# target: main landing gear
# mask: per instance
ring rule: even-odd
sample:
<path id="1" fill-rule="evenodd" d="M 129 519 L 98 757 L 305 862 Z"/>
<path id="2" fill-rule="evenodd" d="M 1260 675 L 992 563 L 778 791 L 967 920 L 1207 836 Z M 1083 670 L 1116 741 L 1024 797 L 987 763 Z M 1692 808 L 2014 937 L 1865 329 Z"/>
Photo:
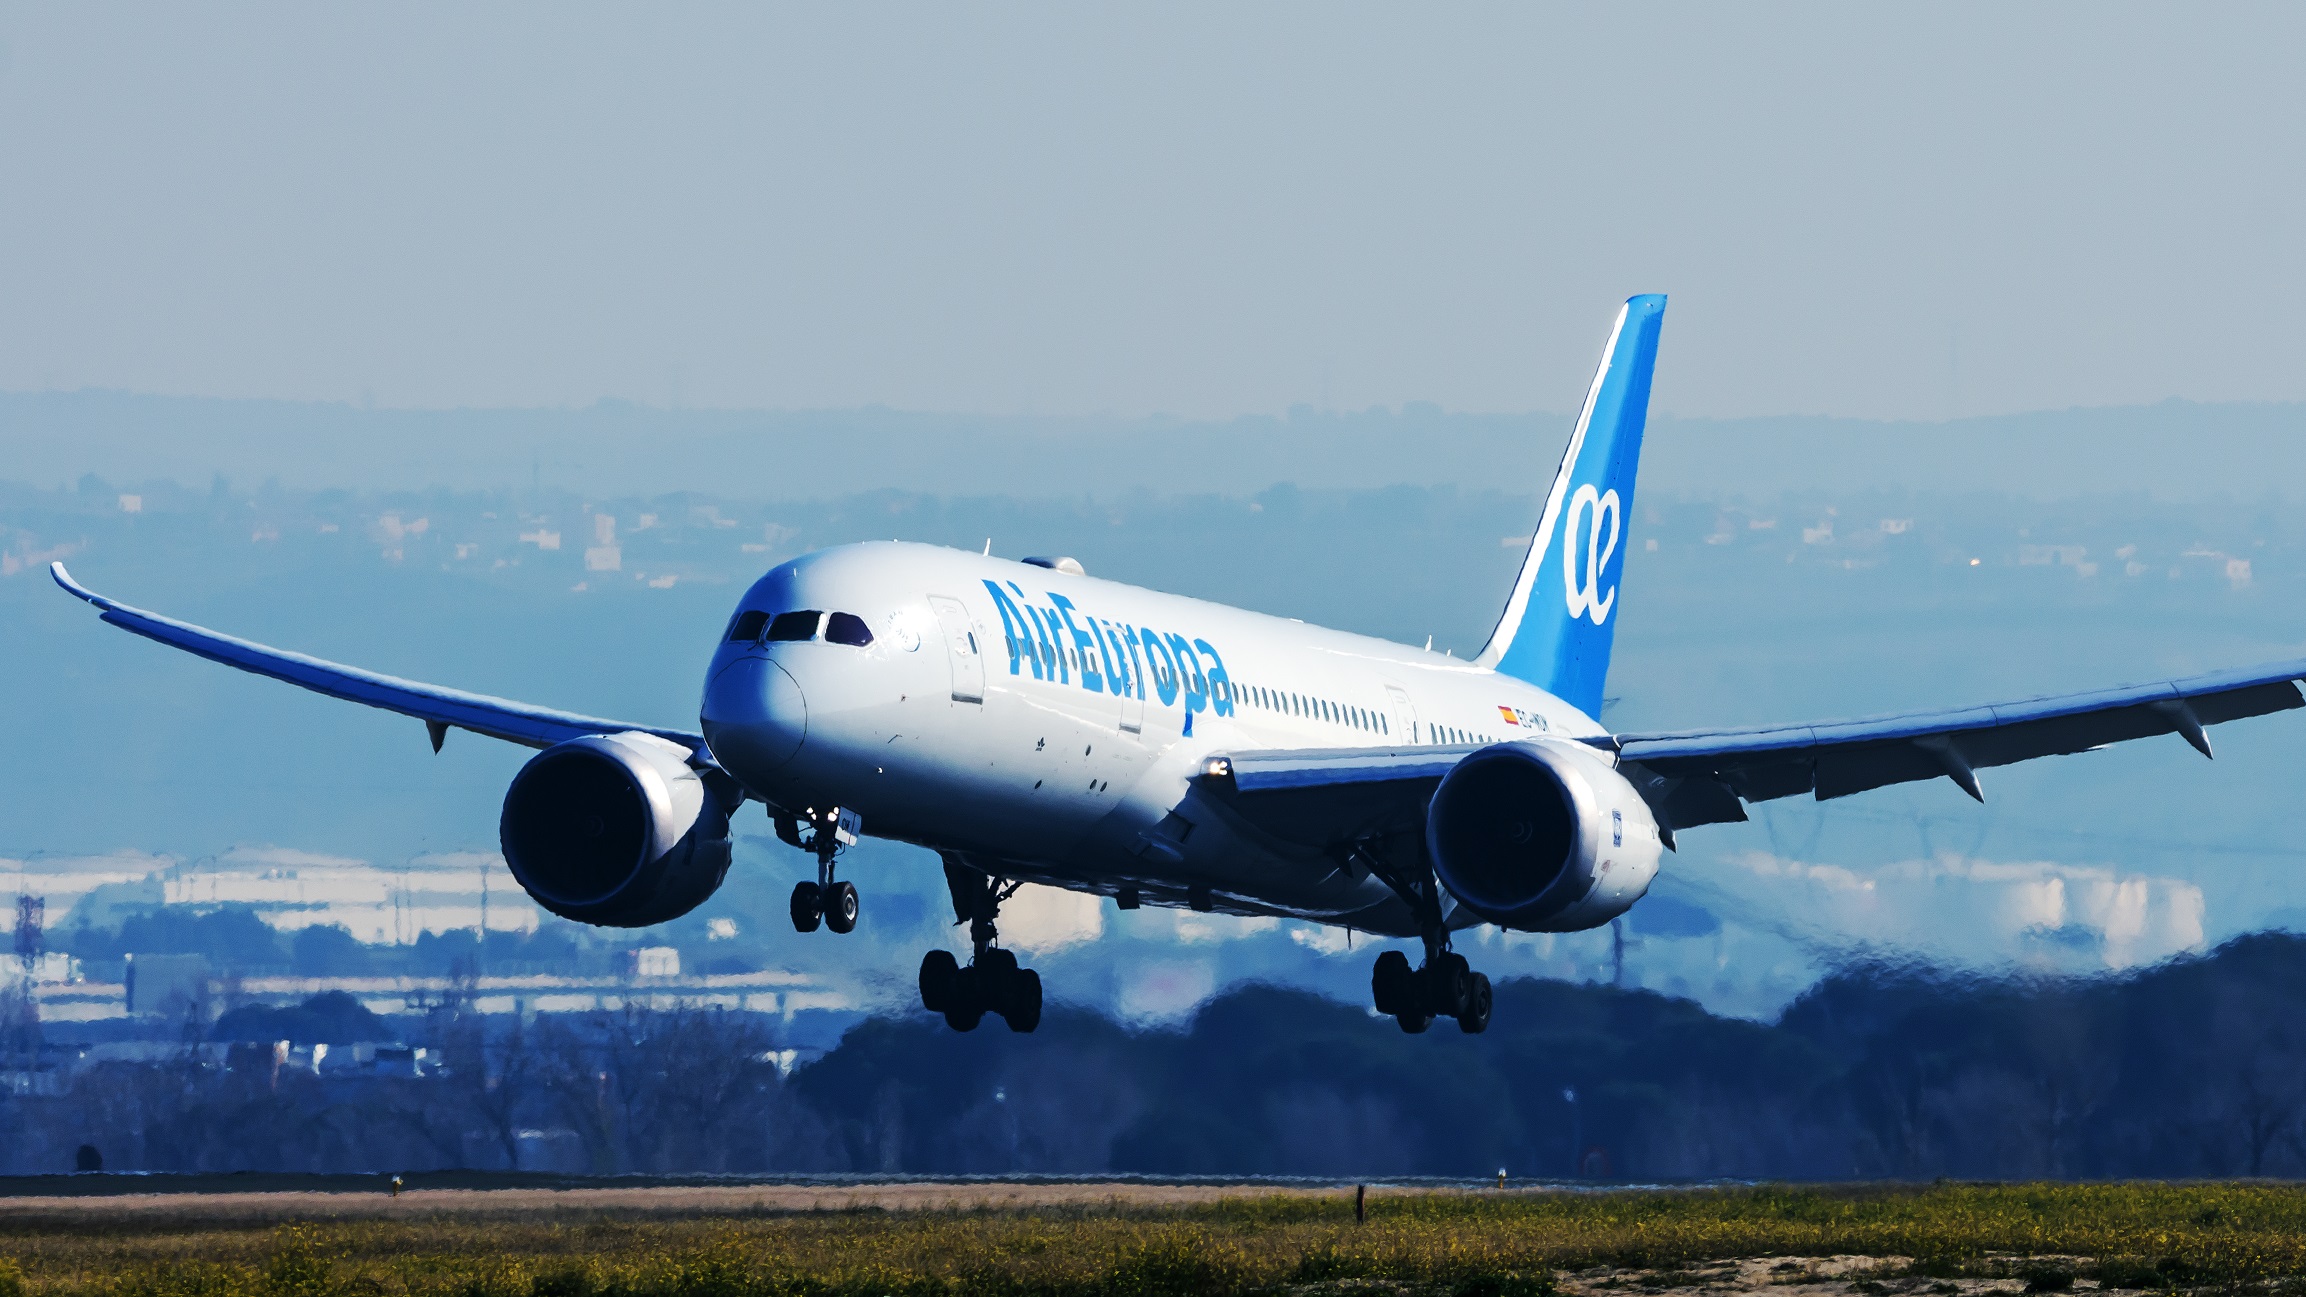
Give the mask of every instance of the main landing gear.
<path id="1" fill-rule="evenodd" d="M 1041 1017 L 1042 989 L 1038 972 L 1019 966 L 1014 952 L 993 945 L 997 938 L 995 922 L 1000 904 L 1013 894 L 1018 886 L 947 860 L 944 868 L 957 920 L 970 924 L 973 956 L 965 968 L 949 950 L 935 949 L 924 955 L 918 978 L 923 1007 L 944 1016 L 949 1026 L 958 1031 L 974 1030 L 988 1012 L 1001 1016 L 1013 1032 L 1026 1033 L 1035 1030 Z"/>
<path id="2" fill-rule="evenodd" d="M 1377 958 L 1372 977 L 1373 998 L 1379 1012 L 1394 1017 L 1404 1032 L 1424 1033 L 1436 1017 L 1455 1017 L 1463 1033 L 1479 1034 L 1488 1028 L 1494 995 L 1487 975 L 1471 971 L 1465 957 L 1447 949 L 1445 939 L 1440 951 L 1430 951 L 1424 966 L 1414 969 L 1400 950 L 1387 950 Z"/>
<path id="3" fill-rule="evenodd" d="M 816 882 L 802 881 L 795 886 L 790 899 L 790 916 L 797 932 L 814 932 L 821 923 L 833 933 L 845 934 L 855 929 L 859 914 L 859 894 L 852 883 L 834 879 L 834 859 L 841 846 L 855 839 L 842 825 L 841 812 L 836 808 L 821 812 L 811 811 L 805 820 L 780 815 L 774 820 L 779 837 L 789 844 L 811 852 L 818 862 L 818 878 Z M 810 831 L 804 838 L 802 828 L 805 823 Z"/>
<path id="4" fill-rule="evenodd" d="M 1430 869 L 1421 864 L 1413 870 L 1402 870 L 1370 842 L 1359 842 L 1350 849 L 1350 861 L 1385 882 L 1409 906 L 1418 920 L 1425 956 L 1423 964 L 1413 970 L 1403 952 L 1388 949 L 1377 958 L 1372 975 L 1373 1000 L 1379 1013 L 1394 1017 L 1404 1033 L 1426 1032 L 1436 1017 L 1454 1017 L 1465 1034 L 1480 1034 L 1489 1025 L 1494 996 L 1488 976 L 1471 970 L 1465 958 L 1452 951 L 1440 904 L 1440 888 Z"/>

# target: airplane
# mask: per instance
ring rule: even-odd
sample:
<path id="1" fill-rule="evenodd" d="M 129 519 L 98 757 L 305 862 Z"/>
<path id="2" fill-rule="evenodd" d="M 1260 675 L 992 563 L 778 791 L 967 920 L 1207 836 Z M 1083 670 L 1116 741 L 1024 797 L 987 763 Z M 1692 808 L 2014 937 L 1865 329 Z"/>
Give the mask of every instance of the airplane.
<path id="1" fill-rule="evenodd" d="M 1517 577 L 1485 649 L 1467 659 L 1092 577 L 1072 558 L 1007 558 L 920 544 L 880 542 L 828 548 L 773 567 L 740 598 L 706 670 L 697 731 L 632 724 L 422 684 L 248 642 L 112 601 L 52 565 L 53 578 L 115 626 L 230 666 L 422 720 L 436 753 L 452 728 L 542 749 L 512 779 L 499 822 L 503 859 L 542 909 L 585 924 L 639 928 L 688 914 L 717 890 L 731 865 L 731 817 L 759 801 L 782 841 L 813 855 L 817 874 L 790 895 L 794 928 L 848 933 L 860 922 L 859 891 L 837 871 L 840 853 L 866 833 L 935 851 L 972 957 L 931 949 L 918 970 L 921 1006 L 965 1032 L 993 1013 L 1019 1033 L 1039 1025 L 1042 982 L 999 942 L 1000 906 L 1025 882 L 1112 897 L 1122 910 L 1151 905 L 1309 921 L 1422 944 L 1421 963 L 1387 948 L 1372 967 L 1373 1007 L 1413 1034 L 1448 1016 L 1469 1034 L 1490 1023 L 1491 983 L 1452 948 L 1452 935 L 1480 924 L 1555 933 L 1600 927 L 1640 901 L 1680 831 L 1746 819 L 1746 804 L 1806 793 L 1821 800 L 1942 776 L 1982 802 L 1979 769 L 2171 733 L 2209 757 L 2208 725 L 2300 707 L 2306 660 L 1997 705 L 1754 728 L 1615 734 L 1598 722 L 1665 297 L 1643 294 L 1620 308 Z"/>

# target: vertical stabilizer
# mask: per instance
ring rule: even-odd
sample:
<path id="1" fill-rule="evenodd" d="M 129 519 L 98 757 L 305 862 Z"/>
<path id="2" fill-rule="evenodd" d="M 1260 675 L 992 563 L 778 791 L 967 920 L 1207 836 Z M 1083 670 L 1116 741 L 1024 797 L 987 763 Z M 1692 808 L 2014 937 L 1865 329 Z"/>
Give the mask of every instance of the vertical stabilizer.
<path id="1" fill-rule="evenodd" d="M 1535 684 L 1598 719 L 1609 660 L 1637 468 L 1665 302 L 1663 294 L 1631 297 L 1620 313 L 1551 488 L 1538 527 L 1501 619 L 1476 662 Z"/>

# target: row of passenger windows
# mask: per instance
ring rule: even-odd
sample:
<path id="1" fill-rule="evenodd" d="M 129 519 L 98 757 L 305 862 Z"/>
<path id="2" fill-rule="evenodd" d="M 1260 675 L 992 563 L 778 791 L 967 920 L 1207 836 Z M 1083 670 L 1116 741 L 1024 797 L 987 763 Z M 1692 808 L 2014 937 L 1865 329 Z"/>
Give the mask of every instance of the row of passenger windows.
<path id="1" fill-rule="evenodd" d="M 1384 714 L 1323 699 L 1251 685 L 1237 687 L 1238 697 L 1249 705 L 1286 714 L 1317 719 L 1350 726 L 1373 734 L 1390 735 L 1390 722 Z"/>
<path id="2" fill-rule="evenodd" d="M 797 642 L 818 639 L 820 632 L 826 642 L 859 647 L 869 646 L 873 641 L 872 633 L 864 620 L 856 615 L 843 612 L 825 613 L 819 610 L 794 610 L 772 615 L 762 610 L 747 610 L 740 613 L 731 624 L 727 638 L 732 642 Z"/>
<path id="3" fill-rule="evenodd" d="M 1250 705 L 1291 715 L 1308 717 L 1351 726 L 1373 734 L 1390 735 L 1390 723 L 1386 714 L 1317 698 L 1250 685 L 1238 687 L 1236 692 Z M 1448 744 L 1472 744 L 1487 741 L 1484 737 L 1462 729 L 1437 724 L 1429 726 L 1432 742 Z"/>

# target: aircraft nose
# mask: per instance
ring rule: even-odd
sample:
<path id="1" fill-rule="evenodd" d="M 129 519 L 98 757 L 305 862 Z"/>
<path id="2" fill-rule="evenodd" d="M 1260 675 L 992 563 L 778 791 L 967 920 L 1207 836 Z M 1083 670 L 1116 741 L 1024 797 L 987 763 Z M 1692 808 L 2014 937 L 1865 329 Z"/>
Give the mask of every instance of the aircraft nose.
<path id="1" fill-rule="evenodd" d="M 808 723 L 802 690 L 788 672 L 767 658 L 746 655 L 731 662 L 709 680 L 700 713 L 702 731 L 716 760 L 741 779 L 751 773 L 766 773 L 790 761 L 805 740 Z"/>

